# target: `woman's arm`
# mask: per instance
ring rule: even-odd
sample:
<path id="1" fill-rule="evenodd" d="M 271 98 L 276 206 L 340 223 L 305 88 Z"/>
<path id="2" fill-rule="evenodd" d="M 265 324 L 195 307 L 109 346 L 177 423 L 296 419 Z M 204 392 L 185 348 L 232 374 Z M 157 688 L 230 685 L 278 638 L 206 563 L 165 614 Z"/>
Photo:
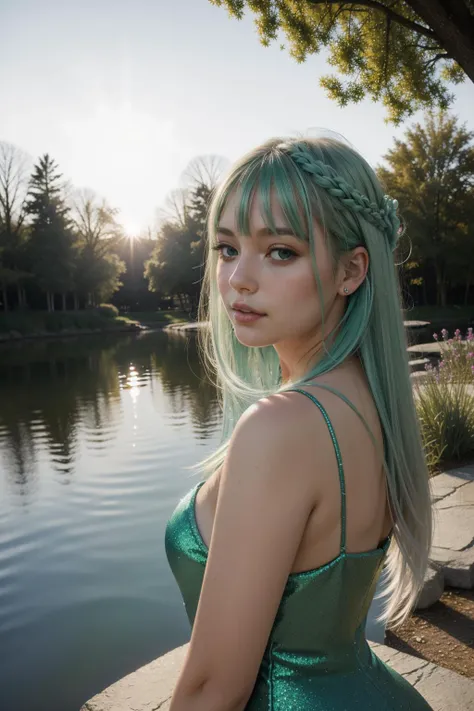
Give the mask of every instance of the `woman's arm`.
<path id="1" fill-rule="evenodd" d="M 290 394 L 274 395 L 260 401 L 246 411 L 235 428 L 222 471 L 207 564 L 187 656 L 171 701 L 170 711 L 239 711 L 244 708 L 252 692 L 283 592 L 314 503 L 317 482 L 316 451 L 318 466 L 336 466 L 332 444 L 324 421 L 309 417 L 305 399 Z"/>

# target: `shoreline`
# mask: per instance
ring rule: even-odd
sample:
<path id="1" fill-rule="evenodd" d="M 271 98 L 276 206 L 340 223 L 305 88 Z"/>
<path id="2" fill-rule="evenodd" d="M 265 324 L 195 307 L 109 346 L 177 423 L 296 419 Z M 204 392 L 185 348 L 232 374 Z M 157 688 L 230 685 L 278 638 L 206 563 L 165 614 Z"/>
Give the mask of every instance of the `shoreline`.
<path id="1" fill-rule="evenodd" d="M 0 333 L 0 346 L 31 340 L 40 340 L 42 339 L 49 340 L 57 338 L 71 337 L 117 333 L 137 333 L 145 331 L 155 330 L 141 324 L 131 324 L 119 327 L 109 328 L 101 328 L 65 329 L 58 331 L 47 331 L 24 334 L 17 332 L 11 332 L 7 334 Z"/>
<path id="2" fill-rule="evenodd" d="M 0 333 L 0 346 L 28 340 L 52 339 L 57 338 L 84 336 L 116 333 L 135 333 L 159 331 L 164 330 L 172 332 L 196 331 L 203 325 L 198 323 L 180 323 L 174 324 L 155 322 L 139 323 L 109 328 L 101 328 L 65 329 L 58 331 L 46 331 L 24 334 L 13 331 L 9 333 Z"/>

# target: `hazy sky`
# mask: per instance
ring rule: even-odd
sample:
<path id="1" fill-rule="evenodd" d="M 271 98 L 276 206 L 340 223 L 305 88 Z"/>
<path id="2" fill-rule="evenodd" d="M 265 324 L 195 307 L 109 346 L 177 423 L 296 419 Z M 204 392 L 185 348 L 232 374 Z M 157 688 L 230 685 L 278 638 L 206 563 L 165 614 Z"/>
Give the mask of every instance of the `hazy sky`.
<path id="1" fill-rule="evenodd" d="M 132 232 L 152 224 L 156 208 L 162 205 L 167 193 L 177 186 L 185 166 L 195 155 L 218 154 L 232 160 L 265 138 L 325 127 L 343 134 L 374 165 L 404 130 L 384 124 L 384 108 L 369 101 L 342 109 L 328 99 L 318 85 L 318 77 L 330 70 L 321 55 L 299 65 L 276 45 L 266 49 L 259 44 L 251 15 L 239 22 L 205 0 L 0 0 L 0 97 L 0 140 L 11 142 L 29 153 L 33 159 L 48 151 L 75 186 L 92 188 L 121 211 L 122 223 Z M 456 100 L 452 110 L 474 130 L 474 85 L 468 82 L 455 89 Z"/>

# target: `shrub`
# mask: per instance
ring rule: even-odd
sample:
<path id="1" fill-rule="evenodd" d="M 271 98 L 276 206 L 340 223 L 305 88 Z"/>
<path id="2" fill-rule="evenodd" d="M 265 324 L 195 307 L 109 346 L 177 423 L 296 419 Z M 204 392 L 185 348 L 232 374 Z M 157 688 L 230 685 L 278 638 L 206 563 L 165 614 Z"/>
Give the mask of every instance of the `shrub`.
<path id="1" fill-rule="evenodd" d="M 99 305 L 96 309 L 97 313 L 107 318 L 114 319 L 119 315 L 119 311 L 114 305 L 110 304 L 104 304 Z"/>
<path id="2" fill-rule="evenodd" d="M 474 453 L 474 338 L 472 328 L 469 328 L 465 340 L 458 329 L 453 338 L 449 339 L 447 330 L 442 329 L 441 358 L 437 367 L 428 365 L 426 369 L 426 378 L 420 383 L 415 385 L 415 399 L 429 468 L 433 470 L 443 461 L 455 461 L 460 460 Z M 438 336 L 434 333 L 434 338 L 438 341 Z"/>

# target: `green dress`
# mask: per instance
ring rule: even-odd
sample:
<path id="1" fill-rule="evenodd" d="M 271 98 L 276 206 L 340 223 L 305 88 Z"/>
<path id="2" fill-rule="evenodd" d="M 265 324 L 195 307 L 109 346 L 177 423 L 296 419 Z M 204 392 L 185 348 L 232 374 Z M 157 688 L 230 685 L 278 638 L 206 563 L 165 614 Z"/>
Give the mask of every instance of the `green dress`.
<path id="1" fill-rule="evenodd" d="M 315 569 L 289 575 L 269 637 L 253 690 L 246 707 L 248 711 L 433 711 L 415 688 L 374 654 L 365 637 L 366 618 L 390 542 L 390 535 L 375 549 L 358 553 L 346 553 L 346 520 L 345 487 L 341 453 L 329 418 L 321 403 L 304 390 L 295 390 L 309 397 L 319 408 L 329 428 L 337 458 L 342 497 L 341 514 L 342 519 L 340 553 L 331 561 Z M 197 492 L 205 481 L 201 481 L 181 499 L 167 523 L 165 535 L 165 548 L 170 567 L 180 589 L 189 621 L 193 624 L 198 604 L 208 551 L 197 527 L 194 509 Z"/>

